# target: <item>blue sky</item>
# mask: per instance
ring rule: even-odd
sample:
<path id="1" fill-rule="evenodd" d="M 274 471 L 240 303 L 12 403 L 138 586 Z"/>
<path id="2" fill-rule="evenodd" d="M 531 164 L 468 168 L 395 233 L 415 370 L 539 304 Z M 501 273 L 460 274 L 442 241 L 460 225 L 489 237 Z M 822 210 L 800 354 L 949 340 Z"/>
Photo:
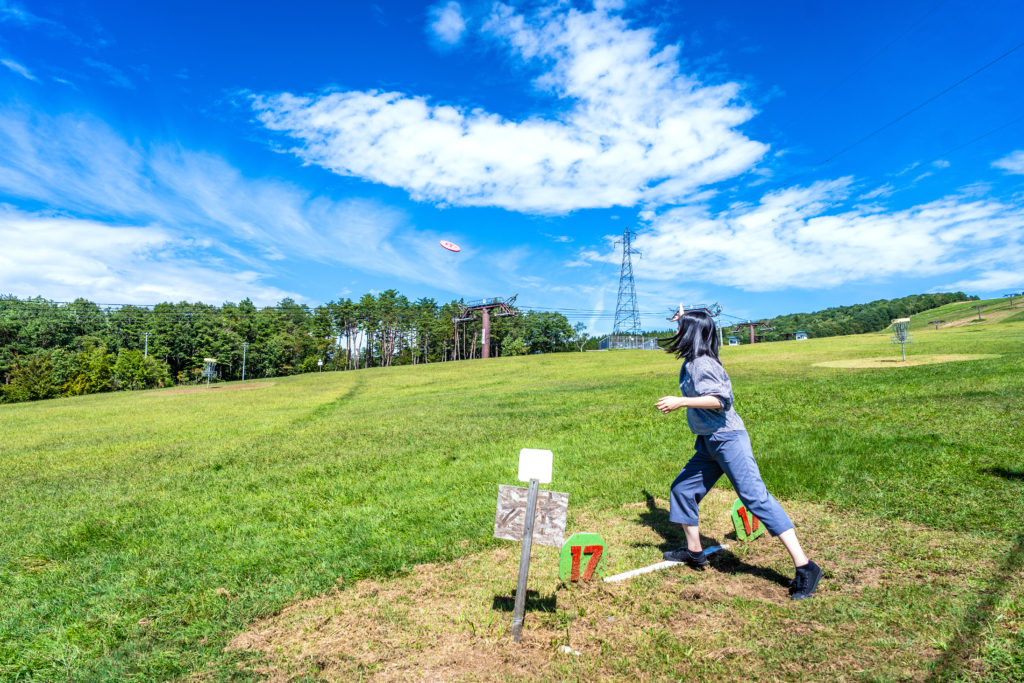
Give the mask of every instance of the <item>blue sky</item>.
<path id="1" fill-rule="evenodd" d="M 240 3 L 0 2 L 0 292 L 65 300 L 80 296 L 104 303 L 251 299 L 265 305 L 287 296 L 312 304 L 394 287 L 413 299 L 519 295 L 522 306 L 563 310 L 598 334 L 612 327 L 620 256 L 612 241 L 631 226 L 643 256 L 633 264 L 645 327 L 657 328 L 675 302 L 719 302 L 732 316 L 760 317 L 932 291 L 999 295 L 1024 288 L 1024 8 L 1018 2 L 689 2 L 342 2 Z M 462 245 L 459 255 L 439 248 L 441 238 Z"/>

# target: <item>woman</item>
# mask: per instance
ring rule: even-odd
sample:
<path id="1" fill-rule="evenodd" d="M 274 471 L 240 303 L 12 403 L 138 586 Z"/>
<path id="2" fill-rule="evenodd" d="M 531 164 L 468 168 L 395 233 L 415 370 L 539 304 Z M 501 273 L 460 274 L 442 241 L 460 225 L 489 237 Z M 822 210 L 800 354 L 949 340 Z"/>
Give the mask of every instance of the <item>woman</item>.
<path id="1" fill-rule="evenodd" d="M 733 396 L 731 382 L 718 357 L 719 342 L 713 319 L 704 311 L 691 311 L 680 315 L 677 335 L 663 341 L 667 351 L 685 360 L 680 372 L 681 397 L 665 395 L 654 406 L 664 414 L 686 407 L 688 425 L 696 436 L 695 453 L 671 485 L 670 520 L 683 526 L 686 547 L 664 553 L 665 559 L 684 563 L 701 570 L 709 563 L 703 552 L 698 531 L 698 504 L 723 473 L 728 477 L 743 504 L 761 521 L 772 535 L 779 538 L 793 559 L 796 575 L 790 586 L 791 597 L 796 600 L 813 597 L 823 571 L 804 554 L 790 519 L 776 499 L 767 492 L 754 459 L 749 438 L 742 420 L 733 409 Z"/>

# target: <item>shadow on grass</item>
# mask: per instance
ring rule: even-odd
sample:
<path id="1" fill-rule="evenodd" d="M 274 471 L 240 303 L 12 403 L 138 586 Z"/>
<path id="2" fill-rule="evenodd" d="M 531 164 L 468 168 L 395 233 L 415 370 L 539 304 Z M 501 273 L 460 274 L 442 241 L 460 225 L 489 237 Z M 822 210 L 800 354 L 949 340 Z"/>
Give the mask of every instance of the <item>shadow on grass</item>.
<path id="1" fill-rule="evenodd" d="M 647 491 L 643 489 L 647 510 L 639 515 L 640 521 L 655 531 L 662 537 L 662 541 L 657 547 L 659 551 L 673 550 L 685 544 L 685 537 L 679 524 L 670 521 L 668 510 L 658 507 L 654 496 Z M 721 545 L 716 538 L 700 535 L 702 546 Z M 643 547 L 651 544 L 636 543 L 633 547 Z"/>
<path id="2" fill-rule="evenodd" d="M 1024 481 L 1024 471 L 1018 470 L 1012 470 L 1000 467 L 991 467 L 979 470 L 981 473 L 999 477 L 1013 481 Z"/>
<path id="3" fill-rule="evenodd" d="M 956 678 L 956 674 L 963 672 L 971 658 L 979 649 L 985 632 L 996 616 L 996 606 L 1015 578 L 1024 568 L 1024 535 L 1020 535 L 1001 566 L 995 572 L 992 582 L 982 594 L 981 598 L 967 613 L 958 628 L 956 645 L 952 647 L 936 660 L 934 669 L 928 681 L 944 681 Z M 1024 472 L 997 467 L 981 469 L 981 472 L 1013 481 L 1024 481 Z"/>
<path id="4" fill-rule="evenodd" d="M 668 511 L 658 506 L 653 495 L 643 489 L 647 509 L 638 516 L 641 522 L 658 533 L 664 541 L 657 546 L 660 551 L 672 550 L 685 544 L 685 538 L 679 525 L 670 521 Z M 726 548 L 709 556 L 711 567 L 720 572 L 734 574 L 748 574 L 786 587 L 790 585 L 791 577 L 786 576 L 773 569 L 749 564 L 739 559 Z M 717 538 L 700 535 L 701 543 L 705 547 L 722 544 Z M 726 536 L 733 542 L 737 541 L 734 534 L 730 534 Z M 634 547 L 640 547 L 644 544 L 635 544 Z"/>
<path id="5" fill-rule="evenodd" d="M 555 612 L 557 605 L 557 600 L 555 595 L 542 598 L 537 590 L 527 590 L 525 605 L 525 611 L 532 611 Z M 492 610 L 499 611 L 510 612 L 514 611 L 515 595 L 516 591 L 514 590 L 511 596 L 499 595 L 493 597 Z"/>
<path id="6" fill-rule="evenodd" d="M 957 675 L 969 667 L 970 658 L 980 649 L 985 632 L 996 616 L 996 606 L 1001 598 L 1008 589 L 1010 583 L 1024 567 L 1024 535 L 1018 537 L 1015 545 L 1002 565 L 996 571 L 994 580 L 984 592 L 977 604 L 970 609 L 958 628 L 956 644 L 948 650 L 937 660 L 929 681 L 942 681 L 958 679 Z"/>

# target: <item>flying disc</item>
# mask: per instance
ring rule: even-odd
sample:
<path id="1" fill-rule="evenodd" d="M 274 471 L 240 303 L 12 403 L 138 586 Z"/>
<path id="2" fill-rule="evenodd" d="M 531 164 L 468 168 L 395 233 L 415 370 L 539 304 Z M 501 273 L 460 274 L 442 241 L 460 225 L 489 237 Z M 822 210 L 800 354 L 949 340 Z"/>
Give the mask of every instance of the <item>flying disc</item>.
<path id="1" fill-rule="evenodd" d="M 460 252 L 461 248 L 457 245 L 451 242 L 445 240 L 441 240 L 440 244 L 443 248 L 453 252 Z"/>

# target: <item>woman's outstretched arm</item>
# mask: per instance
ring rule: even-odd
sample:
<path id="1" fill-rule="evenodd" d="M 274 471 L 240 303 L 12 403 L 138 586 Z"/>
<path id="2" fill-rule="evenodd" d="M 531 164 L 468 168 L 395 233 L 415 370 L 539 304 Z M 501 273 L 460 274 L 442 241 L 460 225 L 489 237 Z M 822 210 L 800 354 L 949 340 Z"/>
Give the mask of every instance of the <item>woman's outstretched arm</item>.
<path id="1" fill-rule="evenodd" d="M 663 413 L 667 414 L 680 408 L 691 408 L 713 410 L 723 410 L 723 402 L 718 397 L 711 395 L 706 396 L 692 397 L 670 396 L 664 396 L 656 402 L 655 407 Z"/>

